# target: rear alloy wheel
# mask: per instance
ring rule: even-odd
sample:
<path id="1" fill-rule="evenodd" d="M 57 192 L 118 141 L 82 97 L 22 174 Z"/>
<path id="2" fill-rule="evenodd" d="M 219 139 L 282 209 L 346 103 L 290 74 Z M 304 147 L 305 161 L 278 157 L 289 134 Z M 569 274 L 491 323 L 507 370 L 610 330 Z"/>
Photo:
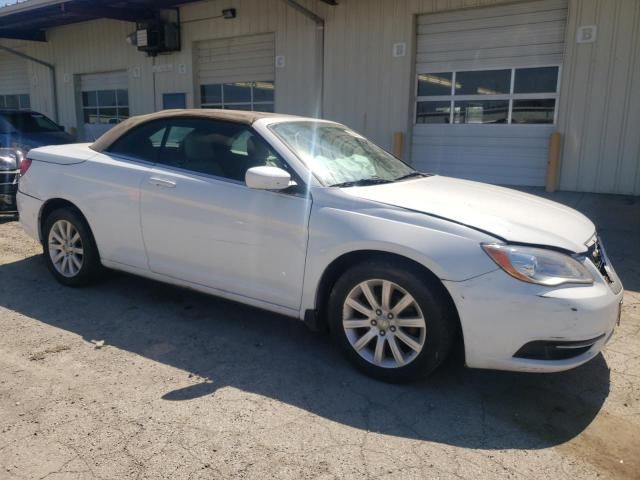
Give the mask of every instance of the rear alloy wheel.
<path id="1" fill-rule="evenodd" d="M 68 286 L 83 286 L 92 283 L 98 276 L 102 269 L 96 245 L 90 230 L 85 221 L 76 210 L 69 208 L 62 208 L 54 211 L 47 217 L 43 226 L 44 248 L 45 260 L 49 269 L 58 281 Z"/>
<path id="2" fill-rule="evenodd" d="M 49 256 L 54 267 L 60 275 L 68 278 L 72 278 L 79 273 L 82 267 L 84 258 L 84 251 L 81 237 L 75 226 L 67 220 L 62 219 L 55 222 L 52 226 L 49 232 L 48 243 Z"/>
<path id="3" fill-rule="evenodd" d="M 337 280 L 329 297 L 328 317 L 332 335 L 347 357 L 361 370 L 373 377 L 390 382 L 405 382 L 426 376 L 439 366 L 446 357 L 452 345 L 456 330 L 457 317 L 445 290 L 437 280 L 409 262 L 389 260 L 364 262 L 349 269 Z"/>

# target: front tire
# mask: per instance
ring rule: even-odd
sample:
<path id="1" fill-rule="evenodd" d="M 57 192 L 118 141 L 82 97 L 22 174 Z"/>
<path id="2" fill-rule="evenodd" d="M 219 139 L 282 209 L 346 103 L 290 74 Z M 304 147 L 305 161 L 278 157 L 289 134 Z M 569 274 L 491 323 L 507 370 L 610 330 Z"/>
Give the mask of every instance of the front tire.
<path id="1" fill-rule="evenodd" d="M 450 351 L 455 336 L 456 316 L 441 285 L 411 264 L 398 261 L 368 261 L 357 265 L 346 271 L 335 284 L 329 298 L 329 323 L 332 335 L 343 352 L 354 365 L 369 376 L 392 383 L 408 382 L 428 375 L 440 365 Z"/>
<path id="2" fill-rule="evenodd" d="M 52 211 L 45 220 L 43 227 L 43 243 L 45 261 L 49 270 L 58 281 L 66 286 L 79 287 L 88 285 L 96 281 L 102 269 L 97 248 L 92 234 L 87 224 L 77 211 L 67 208 Z"/>

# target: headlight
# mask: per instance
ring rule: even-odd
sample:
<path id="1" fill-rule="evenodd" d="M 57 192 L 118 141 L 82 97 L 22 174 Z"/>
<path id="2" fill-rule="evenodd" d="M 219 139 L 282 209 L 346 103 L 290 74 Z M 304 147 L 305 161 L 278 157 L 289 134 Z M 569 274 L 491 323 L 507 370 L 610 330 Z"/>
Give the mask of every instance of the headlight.
<path id="1" fill-rule="evenodd" d="M 530 247 L 503 245 L 502 244 L 482 244 L 483 250 L 507 273 L 517 279 L 531 283 L 549 286 L 554 286 L 567 283 L 592 284 L 593 279 L 590 273 L 580 262 L 568 255 L 551 250 Z"/>
<path id="2" fill-rule="evenodd" d="M 19 168 L 20 164 L 24 157 L 23 151 L 13 148 L 0 148 L 0 171 L 7 171 L 16 170 Z"/>

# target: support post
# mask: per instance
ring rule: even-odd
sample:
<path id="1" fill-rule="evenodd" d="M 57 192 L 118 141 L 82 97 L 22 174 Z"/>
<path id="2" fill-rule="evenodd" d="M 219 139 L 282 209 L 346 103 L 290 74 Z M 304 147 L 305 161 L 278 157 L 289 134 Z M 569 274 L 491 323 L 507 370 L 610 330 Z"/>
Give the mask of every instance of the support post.
<path id="1" fill-rule="evenodd" d="M 393 137 L 392 148 L 392 152 L 394 156 L 403 161 L 404 153 L 404 148 L 405 136 L 403 132 L 394 132 Z"/>
<path id="2" fill-rule="evenodd" d="M 550 136 L 549 141 L 548 154 L 547 171 L 545 184 L 547 192 L 555 192 L 557 188 L 558 178 L 558 174 L 560 166 L 561 136 L 560 132 L 553 132 Z"/>

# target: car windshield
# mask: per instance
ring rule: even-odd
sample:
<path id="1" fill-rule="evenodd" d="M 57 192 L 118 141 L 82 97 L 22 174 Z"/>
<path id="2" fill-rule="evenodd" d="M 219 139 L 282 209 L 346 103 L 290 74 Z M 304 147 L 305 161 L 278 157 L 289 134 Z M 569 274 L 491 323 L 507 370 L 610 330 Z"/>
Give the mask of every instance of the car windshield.
<path id="1" fill-rule="evenodd" d="M 23 133 L 55 132 L 60 131 L 60 127 L 50 119 L 40 113 L 19 111 L 13 112 L 5 112 L 0 115 L 17 131 Z"/>
<path id="2" fill-rule="evenodd" d="M 404 163 L 360 135 L 341 125 L 319 122 L 299 121 L 278 123 L 271 126 L 271 130 L 294 151 L 320 181 L 323 185 L 344 187 L 349 186 L 388 183 L 408 177 L 421 175 Z"/>

